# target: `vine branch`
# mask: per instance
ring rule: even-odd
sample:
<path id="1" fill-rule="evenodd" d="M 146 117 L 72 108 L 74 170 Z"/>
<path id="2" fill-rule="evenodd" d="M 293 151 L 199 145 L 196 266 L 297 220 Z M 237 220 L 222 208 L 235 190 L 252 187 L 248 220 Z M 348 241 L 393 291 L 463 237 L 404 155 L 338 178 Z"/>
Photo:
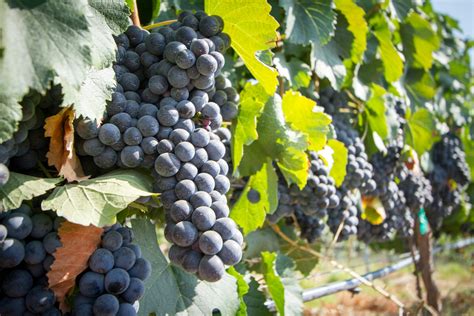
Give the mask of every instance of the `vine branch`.
<path id="1" fill-rule="evenodd" d="M 137 0 L 133 0 L 133 10 L 131 14 L 131 18 L 134 25 L 140 27 L 141 27 L 141 25 L 139 17 L 137 2 Z"/>
<path id="2" fill-rule="evenodd" d="M 175 19 L 171 20 L 168 20 L 152 24 L 148 25 L 143 27 L 143 29 L 148 30 L 162 26 L 168 25 L 178 21 Z"/>
<path id="3" fill-rule="evenodd" d="M 293 246 L 298 248 L 314 256 L 327 261 L 333 266 L 349 274 L 353 277 L 357 279 L 363 284 L 372 288 L 386 298 L 390 300 L 396 304 L 400 309 L 404 309 L 404 305 L 397 297 L 392 294 L 388 293 L 387 291 L 368 280 L 356 272 L 342 265 L 336 261 L 306 246 L 301 245 L 294 241 L 281 231 L 279 227 L 275 225 L 270 225 L 273 230 L 282 238 L 287 242 Z"/>

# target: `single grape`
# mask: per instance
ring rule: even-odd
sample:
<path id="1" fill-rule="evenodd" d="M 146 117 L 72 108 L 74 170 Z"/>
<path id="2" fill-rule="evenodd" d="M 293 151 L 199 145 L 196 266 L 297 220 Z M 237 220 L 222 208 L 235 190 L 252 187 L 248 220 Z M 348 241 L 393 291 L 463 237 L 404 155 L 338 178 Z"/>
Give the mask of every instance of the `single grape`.
<path id="1" fill-rule="evenodd" d="M 123 243 L 123 239 L 122 235 L 118 232 L 114 230 L 111 230 L 104 234 L 102 238 L 102 244 L 101 242 L 102 247 L 103 247 L 111 251 L 115 251 L 119 249 L 122 245 Z"/>
<path id="2" fill-rule="evenodd" d="M 207 256 L 209 255 L 203 257 L 199 265 L 198 274 L 200 278 L 206 281 L 211 282 L 215 282 L 221 279 L 225 272 L 225 268 L 223 263 L 221 259 L 217 256 Z"/>
<path id="3" fill-rule="evenodd" d="M 198 173 L 198 169 L 197 168 L 194 164 L 188 162 L 184 164 L 183 164 L 180 169 L 176 175 L 176 179 L 179 181 L 187 179 L 192 180 L 195 178 Z"/>
<path id="4" fill-rule="evenodd" d="M 219 106 L 215 103 L 214 102 L 210 102 L 206 104 L 201 111 L 201 112 L 204 117 L 212 120 L 217 118 L 220 114 L 220 110 Z"/>
<path id="5" fill-rule="evenodd" d="M 228 240 L 226 241 L 225 241 L 221 250 L 218 254 L 217 254 L 224 264 L 229 265 L 234 265 L 238 263 L 241 259 L 242 257 L 242 249 L 241 247 L 236 241 L 232 240 Z"/>
<path id="6" fill-rule="evenodd" d="M 199 56 L 196 61 L 196 66 L 200 74 L 204 75 L 205 76 L 210 76 L 214 74 L 217 70 L 218 69 L 218 65 L 216 60 L 212 55 L 208 54 L 204 54 L 204 55 Z"/>
<path id="7" fill-rule="evenodd" d="M 41 241 L 39 240 L 35 240 L 28 242 L 25 246 L 25 254 L 24 261 L 29 264 L 36 264 L 40 263 L 44 260 L 46 256 L 46 252 Z"/>
<path id="8" fill-rule="evenodd" d="M 176 223 L 183 221 L 189 218 L 191 214 L 193 211 L 193 209 L 190 203 L 185 200 L 179 200 L 175 202 L 174 202 L 170 210 L 170 216 L 172 220 Z"/>
<path id="9" fill-rule="evenodd" d="M 199 191 L 197 192 L 191 196 L 190 201 L 190 202 L 194 209 L 199 208 L 197 207 L 203 206 L 210 207 L 212 203 L 212 199 L 209 194 L 209 193 L 203 191 Z"/>
<path id="10" fill-rule="evenodd" d="M 158 141 L 155 137 L 145 137 L 142 141 L 140 145 L 140 146 L 145 154 L 150 155 L 152 155 L 156 153 L 159 142 Z"/>
<path id="11" fill-rule="evenodd" d="M 165 106 L 161 106 L 157 114 L 157 118 L 160 124 L 166 126 L 172 126 L 176 124 L 178 122 L 179 118 L 179 113 L 177 109 L 174 106 L 170 105 L 163 105 Z"/>
<path id="12" fill-rule="evenodd" d="M 120 303 L 118 312 L 117 312 L 116 316 L 136 316 L 137 314 L 136 310 L 135 309 L 132 304 L 126 303 Z"/>
<path id="13" fill-rule="evenodd" d="M 196 273 L 198 272 L 199 264 L 203 256 L 200 252 L 192 250 L 190 250 L 185 253 L 182 259 L 182 265 L 183 269 L 190 273 Z"/>
<path id="14" fill-rule="evenodd" d="M 132 278 L 134 277 L 130 278 L 130 283 L 128 287 L 124 293 L 122 293 L 121 298 L 127 302 L 132 303 L 139 300 L 144 295 L 145 289 L 143 281 L 138 278 Z"/>
<path id="15" fill-rule="evenodd" d="M 182 69 L 177 66 L 173 66 L 169 71 L 167 75 L 168 79 L 168 82 L 174 87 L 179 88 L 183 88 L 187 86 L 189 84 L 190 80 L 185 70 Z"/>
<path id="16" fill-rule="evenodd" d="M 166 44 L 165 38 L 162 34 L 158 33 L 151 33 L 150 35 L 146 37 L 145 42 L 146 47 L 149 52 L 160 57 L 164 52 Z"/>
<path id="17" fill-rule="evenodd" d="M 216 201 L 212 203 L 211 207 L 214 211 L 217 219 L 224 218 L 228 217 L 228 216 L 230 212 L 229 208 L 226 202 L 224 201 Z M 218 191 L 214 191 L 212 192 L 216 192 Z"/>
<path id="18" fill-rule="evenodd" d="M 222 194 L 226 194 L 229 191 L 230 187 L 230 182 L 227 176 L 222 175 L 218 175 L 214 180 L 215 180 L 215 190 Z"/>
<path id="19" fill-rule="evenodd" d="M 40 286 L 37 286 L 32 289 L 28 293 L 25 298 L 25 304 L 29 311 L 33 313 L 41 313 L 45 312 L 54 306 L 55 300 L 54 293 L 50 289 L 44 288 Z"/>
<path id="20" fill-rule="evenodd" d="M 104 282 L 105 288 L 109 293 L 116 294 L 120 294 L 124 292 L 128 287 L 130 283 L 130 277 L 126 270 L 119 268 L 114 268 L 108 272 L 105 276 Z"/>
<path id="21" fill-rule="evenodd" d="M 75 130 L 81 138 L 85 139 L 89 139 L 94 138 L 98 136 L 98 127 L 96 122 L 89 119 L 83 119 L 78 121 L 75 127 Z"/>
<path id="22" fill-rule="evenodd" d="M 183 180 L 178 182 L 175 188 L 175 193 L 178 198 L 183 200 L 187 200 L 191 198 L 191 197 L 197 190 L 196 186 L 194 182 L 190 180 Z"/>
<path id="23" fill-rule="evenodd" d="M 143 136 L 146 137 L 154 136 L 158 133 L 159 129 L 159 124 L 157 120 L 154 117 L 150 116 L 142 116 L 137 122 L 137 126 Z"/>
<path id="24" fill-rule="evenodd" d="M 12 270 L 5 274 L 2 280 L 1 285 L 2 292 L 7 296 L 12 298 L 17 297 L 22 297 L 26 295 L 30 290 L 33 286 L 33 278 L 29 272 L 25 270 L 18 269 Z"/>
<path id="25" fill-rule="evenodd" d="M 88 271 L 81 276 L 78 283 L 79 290 L 81 294 L 87 297 L 97 297 L 104 292 L 104 274 Z"/>
<path id="26" fill-rule="evenodd" d="M 169 86 L 167 79 L 164 76 L 160 75 L 155 75 L 150 78 L 148 82 L 148 87 L 154 94 L 161 95 L 165 93 L 168 90 Z"/>
<path id="27" fill-rule="evenodd" d="M 177 30 L 175 36 L 177 41 L 178 41 L 188 46 L 189 46 L 194 39 L 197 39 L 197 35 L 195 31 L 191 28 L 186 26 L 183 26 L 178 29 Z"/>
<path id="28" fill-rule="evenodd" d="M 181 160 L 183 162 L 187 162 L 191 160 L 194 157 L 195 153 L 195 147 L 189 142 L 184 141 L 186 142 L 182 142 L 178 143 L 174 149 L 174 152 L 177 158 Z"/>
<path id="29" fill-rule="evenodd" d="M 90 269 L 95 272 L 104 274 L 111 270 L 114 266 L 114 255 L 108 250 L 104 248 L 99 248 L 94 251 L 94 252 L 89 259 L 89 263 L 88 264 Z"/>
<path id="30" fill-rule="evenodd" d="M 203 231 L 209 230 L 215 224 L 216 220 L 216 216 L 214 212 L 211 208 L 203 206 L 196 208 L 192 214 L 192 222 L 196 227 L 198 230 Z"/>
<path id="31" fill-rule="evenodd" d="M 143 138 L 141 131 L 138 128 L 134 127 L 130 127 L 124 132 L 123 136 L 123 140 L 127 145 L 132 146 L 139 145 L 141 142 Z"/>
<path id="32" fill-rule="evenodd" d="M 204 55 L 209 53 L 209 47 L 206 41 L 205 41 L 201 39 L 197 39 L 193 41 L 192 40 L 190 47 L 191 51 L 193 52 L 195 56 L 200 57 L 198 56 Z"/>
<path id="33" fill-rule="evenodd" d="M 109 294 L 104 294 L 99 297 L 96 300 L 93 305 L 93 309 L 94 315 L 109 316 L 114 316 L 118 313 L 120 304 L 118 299 L 113 295 Z"/>
<path id="34" fill-rule="evenodd" d="M 237 227 L 235 223 L 232 219 L 227 217 L 223 217 L 216 220 L 215 225 L 211 228 L 215 231 L 220 234 L 220 235 L 224 241 L 225 241 L 231 238 L 237 229 Z"/>
<path id="35" fill-rule="evenodd" d="M 199 238 L 199 247 L 202 252 L 207 255 L 214 255 L 218 253 L 222 248 L 223 242 L 222 238 L 219 233 L 216 232 L 211 230 L 210 230 L 203 232 L 201 236 Z"/>
<path id="36" fill-rule="evenodd" d="M 191 163 L 195 165 L 198 168 L 202 167 L 203 164 L 208 161 L 208 156 L 207 151 L 203 148 L 197 148 L 193 160 L 192 158 Z"/>
<path id="37" fill-rule="evenodd" d="M 138 278 L 144 281 L 145 280 L 151 275 L 151 263 L 147 260 L 143 258 L 137 258 L 134 265 L 128 272 L 131 278 L 132 277 Z"/>
<path id="38" fill-rule="evenodd" d="M 143 161 L 144 159 L 144 155 L 143 151 L 140 146 L 126 146 L 122 151 L 120 157 L 122 163 L 125 167 L 134 168 L 138 167 Z"/>
<path id="39" fill-rule="evenodd" d="M 172 142 L 176 145 L 181 142 L 188 141 L 190 138 L 190 133 L 184 129 L 178 128 L 179 129 L 175 129 L 170 133 L 169 138 Z"/>
<path id="40" fill-rule="evenodd" d="M 114 267 L 119 268 L 121 268 L 127 270 L 133 267 L 134 263 L 135 265 L 136 257 L 135 252 L 131 249 L 127 247 L 122 247 L 113 253 L 114 259 L 114 263 L 115 261 Z"/>
<path id="41" fill-rule="evenodd" d="M 199 30 L 204 36 L 209 37 L 213 36 L 217 34 L 222 31 L 223 26 L 215 16 L 207 16 L 200 19 L 199 26 Z"/>
<path id="42" fill-rule="evenodd" d="M 181 166 L 180 160 L 173 154 L 171 153 L 166 153 L 159 155 L 155 162 L 155 171 L 160 175 L 166 177 L 170 177 L 176 174 Z"/>
<path id="43" fill-rule="evenodd" d="M 175 244 L 182 247 L 187 247 L 192 245 L 198 238 L 198 231 L 194 225 L 190 222 L 186 221 L 183 221 L 176 224 L 172 232 L 172 238 Z"/>
<path id="44" fill-rule="evenodd" d="M 102 125 L 99 130 L 99 139 L 103 144 L 108 145 L 112 145 L 116 143 L 120 140 L 121 136 L 120 129 L 119 131 L 118 127 L 112 124 L 108 123 L 107 123 L 103 125 Z"/>
<path id="45" fill-rule="evenodd" d="M 31 219 L 33 226 L 32 230 L 30 234 L 31 237 L 39 239 L 42 238 L 53 229 L 53 222 L 51 218 L 47 215 L 43 213 L 39 213 L 32 216 Z"/>
<path id="46" fill-rule="evenodd" d="M 181 50 L 177 55 L 175 59 L 177 66 L 181 68 L 182 69 L 187 69 L 193 66 L 196 60 L 196 58 L 192 51 L 185 49 L 186 50 Z"/>
<path id="47" fill-rule="evenodd" d="M 20 240 L 25 239 L 31 232 L 33 228 L 33 224 L 30 217 L 28 215 L 20 213 L 9 213 L 3 220 L 2 224 L 7 228 L 9 238 L 16 238 Z"/>

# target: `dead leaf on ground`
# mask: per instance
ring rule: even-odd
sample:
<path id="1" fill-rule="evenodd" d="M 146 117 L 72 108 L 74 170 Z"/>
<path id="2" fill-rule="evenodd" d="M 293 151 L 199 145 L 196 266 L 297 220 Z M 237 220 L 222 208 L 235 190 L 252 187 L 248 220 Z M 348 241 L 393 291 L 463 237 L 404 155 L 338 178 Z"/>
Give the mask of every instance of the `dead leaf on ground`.
<path id="1" fill-rule="evenodd" d="M 66 296 L 74 286 L 76 277 L 86 269 L 88 264 L 88 260 L 90 256 L 97 248 L 100 243 L 103 229 L 95 226 L 85 226 L 76 224 L 69 222 L 65 222 L 60 226 L 58 234 L 62 245 L 54 254 L 55 259 L 47 275 L 48 279 L 49 287 L 53 290 L 60 305 L 60 309 L 64 312 L 68 310 L 65 300 Z"/>
<path id="2" fill-rule="evenodd" d="M 83 171 L 80 161 L 75 152 L 74 145 L 74 127 L 73 123 L 74 119 L 74 112 L 71 106 L 63 109 L 57 114 L 46 118 L 44 127 L 45 131 L 45 136 L 51 138 L 49 149 L 47 156 L 49 165 L 54 166 L 59 171 L 59 175 L 63 176 L 70 182 L 75 181 L 79 181 L 87 179 Z"/>

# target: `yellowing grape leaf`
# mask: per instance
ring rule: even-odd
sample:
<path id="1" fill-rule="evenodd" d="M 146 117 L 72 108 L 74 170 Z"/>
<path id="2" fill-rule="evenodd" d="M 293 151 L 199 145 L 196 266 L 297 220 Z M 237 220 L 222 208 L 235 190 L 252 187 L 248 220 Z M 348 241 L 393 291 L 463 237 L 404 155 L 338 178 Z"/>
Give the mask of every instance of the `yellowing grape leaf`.
<path id="1" fill-rule="evenodd" d="M 362 203 L 363 211 L 361 215 L 362 219 L 367 221 L 373 225 L 379 225 L 383 223 L 387 216 L 384 208 L 379 198 L 374 198 L 362 197 Z"/>
<path id="2" fill-rule="evenodd" d="M 353 0 L 335 0 L 335 4 L 337 9 L 344 15 L 348 23 L 348 30 L 352 32 L 354 39 L 352 43 L 351 56 L 352 61 L 356 63 L 360 62 L 365 51 L 367 46 L 367 38 L 368 26 L 366 21 L 364 17 L 365 13 L 363 9 L 356 4 Z"/>
<path id="3" fill-rule="evenodd" d="M 345 147 L 343 143 L 335 139 L 330 139 L 328 142 L 328 146 L 331 147 L 334 152 L 333 157 L 333 164 L 330 170 L 330 176 L 335 180 L 336 186 L 340 186 L 342 183 L 346 175 L 346 168 L 348 156 L 348 151 L 346 147 Z"/>
<path id="4" fill-rule="evenodd" d="M 288 90 L 283 97 L 282 102 L 282 106 L 285 118 L 293 130 L 300 131 L 304 134 L 306 134 L 308 139 L 308 149 L 315 151 L 322 149 L 326 143 L 329 130 L 329 125 L 331 122 L 331 117 L 322 112 L 320 108 L 316 108 L 316 102 L 301 95 L 299 92 Z"/>
<path id="5" fill-rule="evenodd" d="M 278 22 L 270 15 L 271 7 L 265 0 L 221 0 L 217 1 L 205 0 L 205 9 L 208 14 L 214 14 L 220 16 L 224 22 L 224 32 L 228 34 L 232 40 L 231 45 L 244 62 L 247 67 L 252 74 L 262 85 L 267 93 L 271 95 L 275 92 L 278 82 L 277 77 L 278 73 L 275 69 L 266 65 L 257 59 L 256 52 L 266 50 L 275 47 L 275 41 L 277 37 L 276 31 L 279 26 Z"/>
<path id="6" fill-rule="evenodd" d="M 58 233 L 62 246 L 55 251 L 54 256 L 55 259 L 50 270 L 47 274 L 49 287 L 53 290 L 60 305 L 60 309 L 64 312 L 68 310 L 65 300 L 66 296 L 74 286 L 76 277 L 87 268 L 88 260 L 90 256 L 98 246 L 101 240 L 102 229 L 94 226 L 84 226 L 65 221 L 60 227 Z"/>
<path id="7" fill-rule="evenodd" d="M 45 119 L 45 136 L 51 138 L 49 149 L 47 156 L 49 165 L 54 166 L 58 171 L 60 175 L 65 177 L 69 182 L 87 179 L 83 172 L 81 164 L 75 152 L 74 145 L 74 128 L 73 124 L 74 116 L 74 112 L 71 107 L 63 109 L 57 114 Z"/>

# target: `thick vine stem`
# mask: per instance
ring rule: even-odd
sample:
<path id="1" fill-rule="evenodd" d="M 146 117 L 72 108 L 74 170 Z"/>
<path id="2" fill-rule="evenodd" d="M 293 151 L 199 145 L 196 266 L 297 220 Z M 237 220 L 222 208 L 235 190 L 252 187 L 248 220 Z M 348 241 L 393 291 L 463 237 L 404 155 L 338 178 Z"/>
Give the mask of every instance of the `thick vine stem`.
<path id="1" fill-rule="evenodd" d="M 168 25 L 178 21 L 175 19 L 171 20 L 168 20 L 152 24 L 148 25 L 143 27 L 143 29 L 148 30 L 162 26 Z"/>
<path id="2" fill-rule="evenodd" d="M 353 277 L 357 279 L 363 284 L 372 288 L 386 298 L 390 300 L 396 304 L 402 311 L 405 306 L 397 297 L 392 294 L 388 293 L 387 291 L 368 280 L 356 272 L 342 265 L 336 261 L 308 247 L 301 245 L 294 241 L 281 231 L 279 227 L 275 225 L 270 225 L 273 230 L 282 238 L 287 242 L 293 246 L 305 251 L 314 256 L 327 261 L 333 266 L 349 274 Z"/>
<path id="3" fill-rule="evenodd" d="M 137 2 L 136 0 L 133 0 L 133 10 L 131 14 L 131 18 L 134 25 L 140 27 L 141 27 L 141 25 L 139 17 Z"/>

